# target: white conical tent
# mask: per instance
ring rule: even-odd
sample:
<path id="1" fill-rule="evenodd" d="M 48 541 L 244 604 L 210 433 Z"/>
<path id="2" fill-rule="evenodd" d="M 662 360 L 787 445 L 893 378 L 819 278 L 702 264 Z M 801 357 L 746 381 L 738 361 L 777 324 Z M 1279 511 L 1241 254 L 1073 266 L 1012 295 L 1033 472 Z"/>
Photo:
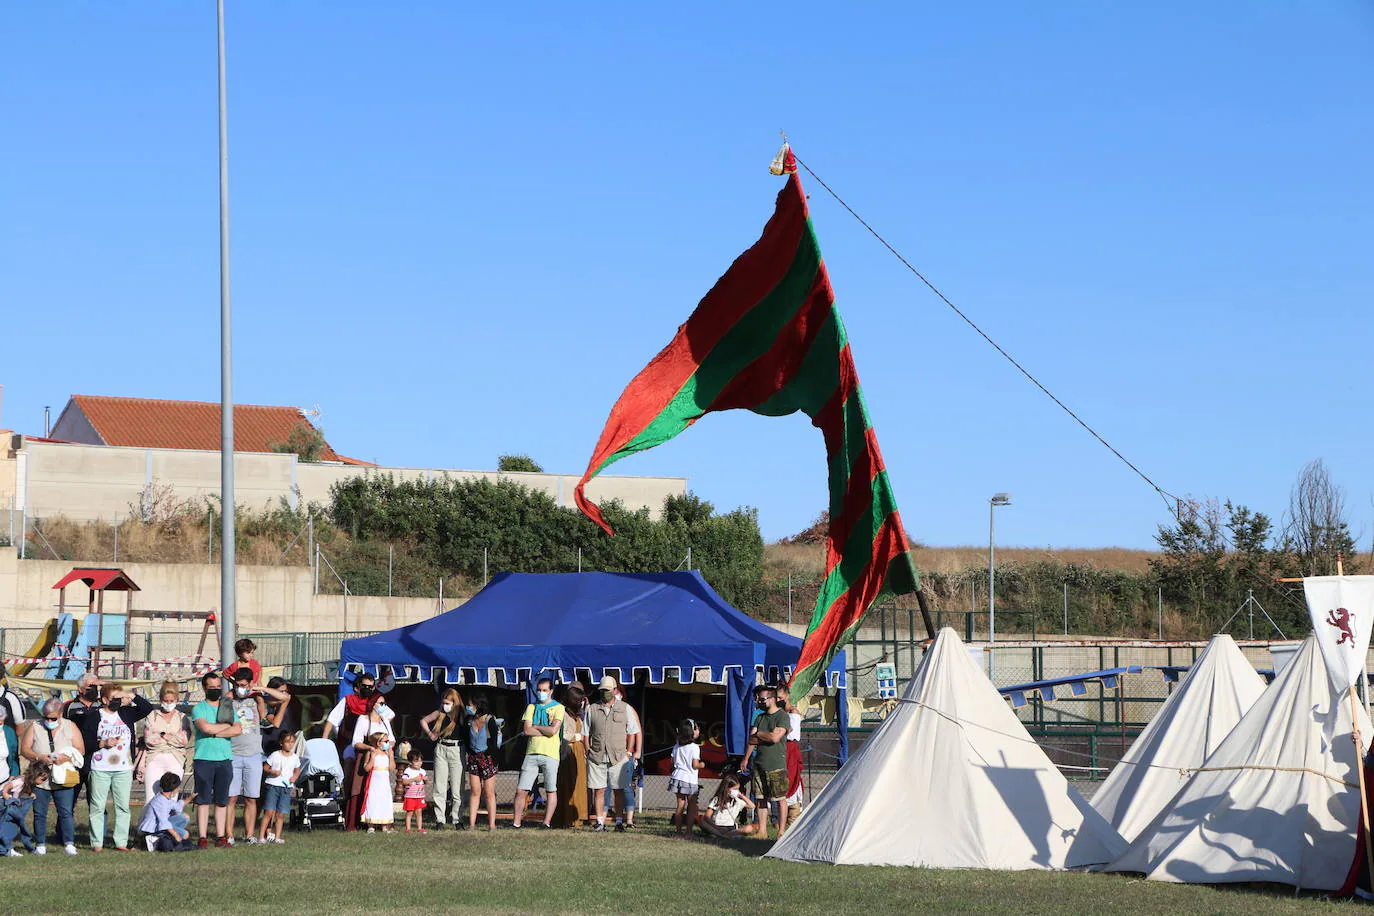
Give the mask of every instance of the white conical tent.
<path id="1" fill-rule="evenodd" d="M 1359 805 L 1356 764 L 1360 757 L 1352 740 L 1351 708 L 1345 696 L 1334 693 L 1314 639 L 1310 638 L 1210 757 L 1108 871 L 1144 872 L 1150 879 L 1180 882 L 1278 882 L 1311 889 L 1334 890 L 1343 883 L 1353 858 Z M 1361 732 L 1367 743 L 1370 724 L 1363 708 L 1356 706 Z"/>
<path id="2" fill-rule="evenodd" d="M 1084 868 L 1107 863 L 1125 848 L 1124 840 L 1072 788 L 1025 729 L 983 671 L 976 666 L 952 629 L 941 630 L 896 707 L 767 855 L 787 860 L 850 864 L 1022 870 Z"/>
<path id="3" fill-rule="evenodd" d="M 1266 684 L 1229 635 L 1214 636 L 1186 676 L 1092 798 L 1092 806 L 1108 820 L 1127 841 L 1133 840 L 1183 787 L 1188 775 L 1184 770 L 1195 770 L 1214 752 L 1264 690 Z"/>

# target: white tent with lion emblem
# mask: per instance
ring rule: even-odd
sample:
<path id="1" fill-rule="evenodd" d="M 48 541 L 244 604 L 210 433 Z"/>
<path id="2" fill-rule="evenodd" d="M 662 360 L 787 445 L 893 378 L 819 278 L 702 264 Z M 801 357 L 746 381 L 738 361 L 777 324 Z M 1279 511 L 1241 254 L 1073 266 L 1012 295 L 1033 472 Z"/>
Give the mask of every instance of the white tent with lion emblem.
<path id="1" fill-rule="evenodd" d="M 1354 856 L 1359 803 L 1357 762 L 1363 758 L 1352 740 L 1352 712 L 1344 694 L 1333 689 L 1315 639 L 1309 636 L 1299 651 L 1210 757 L 1192 774 L 1182 789 L 1107 870 L 1143 873 L 1152 880 L 1196 883 L 1277 882 L 1310 889 L 1333 890 L 1342 886 Z M 1362 736 L 1371 734 L 1363 706 L 1355 706 Z"/>

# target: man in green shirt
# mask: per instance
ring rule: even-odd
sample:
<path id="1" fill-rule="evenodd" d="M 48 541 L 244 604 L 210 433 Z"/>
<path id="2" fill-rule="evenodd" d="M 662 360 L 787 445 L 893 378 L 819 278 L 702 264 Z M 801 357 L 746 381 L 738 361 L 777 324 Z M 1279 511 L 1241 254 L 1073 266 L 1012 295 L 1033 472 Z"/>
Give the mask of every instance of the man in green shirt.
<path id="1" fill-rule="evenodd" d="M 231 737 L 241 734 L 241 726 L 235 722 L 228 700 L 223 698 L 222 679 L 219 673 L 208 673 L 201 679 L 205 698 L 193 708 L 191 717 L 196 730 L 196 739 L 193 753 L 200 849 L 208 848 L 209 807 L 214 806 L 218 847 L 229 847 L 231 843 L 226 830 L 229 792 L 233 771 Z"/>
<path id="2" fill-rule="evenodd" d="M 770 809 L 776 804 L 779 837 L 786 830 L 788 811 L 786 801 L 788 785 L 786 757 L 786 739 L 791 725 L 786 710 L 779 707 L 775 690 L 770 687 L 760 687 L 755 690 L 756 706 L 760 711 L 755 720 L 745 761 L 747 767 L 752 756 L 754 776 Z M 767 840 L 769 815 L 760 811 L 758 836 Z"/>

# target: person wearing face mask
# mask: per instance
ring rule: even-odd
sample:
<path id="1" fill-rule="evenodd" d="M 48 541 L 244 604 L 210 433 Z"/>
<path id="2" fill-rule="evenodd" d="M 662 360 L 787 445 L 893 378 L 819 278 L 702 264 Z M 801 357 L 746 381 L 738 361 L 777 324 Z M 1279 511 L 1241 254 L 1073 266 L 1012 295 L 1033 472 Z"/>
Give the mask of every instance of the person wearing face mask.
<path id="1" fill-rule="evenodd" d="M 607 675 L 601 679 L 598 689 L 599 701 L 589 709 L 586 724 L 588 785 L 594 796 L 596 815 L 595 832 L 606 832 L 607 790 L 613 790 L 620 811 L 627 809 L 626 790 L 634 767 L 629 752 L 629 736 L 632 721 L 627 706 L 618 696 L 618 685 L 614 677 Z M 621 816 L 615 818 L 615 832 L 625 832 L 625 826 Z"/>
<path id="2" fill-rule="evenodd" d="M 512 828 L 520 829 L 529 794 L 533 789 L 536 780 L 542 773 L 546 802 L 542 828 L 550 829 L 558 801 L 557 778 L 561 748 L 561 734 L 565 708 L 552 698 L 553 681 L 548 677 L 540 677 L 536 685 L 536 702 L 529 704 L 522 718 L 522 731 L 528 740 L 513 806 Z"/>
<path id="3" fill-rule="evenodd" d="M 143 751 L 136 765 L 135 778 L 141 780 L 145 786 L 145 804 L 154 800 L 160 793 L 159 785 L 162 775 L 173 772 L 179 779 L 185 776 L 188 751 L 192 744 L 193 731 L 189 717 L 178 709 L 179 691 L 177 682 L 164 681 L 159 690 L 160 705 L 143 722 Z"/>
<path id="4" fill-rule="evenodd" d="M 584 717 L 585 695 L 580 683 L 575 682 L 566 688 L 563 701 L 564 709 L 561 756 L 558 773 L 558 790 L 560 802 L 555 823 L 560 827 L 579 828 L 588 820 L 588 798 Z"/>
<path id="5" fill-rule="evenodd" d="M 205 698 L 192 709 L 191 718 L 196 730 L 193 758 L 196 789 L 197 818 L 199 833 L 198 847 L 205 850 L 209 843 L 209 812 L 214 809 L 216 833 L 215 847 L 226 848 L 232 845 L 227 829 L 229 789 L 233 774 L 231 738 L 241 733 L 241 727 L 233 718 L 229 700 L 224 696 L 222 676 L 215 671 L 202 676 L 201 683 Z M 226 711 L 229 721 L 222 721 L 222 714 Z"/>
<path id="6" fill-rule="evenodd" d="M 370 689 L 364 704 L 365 712 L 356 717 L 351 743 L 345 750 L 345 766 L 351 777 L 346 788 L 347 800 L 344 810 L 346 831 L 357 829 L 367 800 L 370 772 L 367 768 L 370 743 L 375 734 L 387 745 L 385 749 L 389 754 L 395 743 L 395 736 L 390 724 L 395 713 L 387 706 L 385 696 Z"/>
<path id="7" fill-rule="evenodd" d="M 378 695 L 376 678 L 371 674 L 365 672 L 357 675 L 353 682 L 351 692 L 341 698 L 326 717 L 322 737 L 329 738 L 337 733 L 337 739 L 345 759 L 352 759 L 353 753 L 348 749 L 352 742 L 346 744 L 342 743 L 353 735 L 354 721 L 358 716 L 366 714 L 371 708 L 369 704 L 373 697 Z"/>
<path id="8" fill-rule="evenodd" d="M 114 808 L 113 838 L 116 851 L 129 852 L 130 800 L 133 772 L 134 726 L 148 716 L 154 706 L 141 696 L 128 694 L 117 684 L 108 684 L 101 688 L 101 709 L 82 718 L 81 727 L 85 747 L 89 749 L 88 806 L 91 850 L 98 853 L 104 849 L 107 801 L 112 799 Z"/>
<path id="9" fill-rule="evenodd" d="M 253 687 L 255 674 L 248 666 L 237 668 L 232 678 L 233 692 L 230 698 L 234 720 L 241 730 L 230 739 L 232 772 L 228 800 L 230 842 L 233 842 L 237 806 L 239 799 L 243 800 L 245 839 L 250 844 L 256 843 L 257 811 L 263 777 L 263 765 L 265 758 L 263 748 L 262 725 L 266 715 L 266 695 L 281 703 L 289 698 L 289 694 L 267 687 Z"/>
<path id="10" fill-rule="evenodd" d="M 462 697 L 456 689 L 448 688 L 441 694 L 439 707 L 421 720 L 422 731 L 434 744 L 434 774 L 432 802 L 437 829 L 444 829 L 451 812 L 453 828 L 460 829 L 464 822 L 461 816 L 464 776 L 463 729 L 466 725 L 467 717 Z"/>
<path id="11" fill-rule="evenodd" d="M 58 813 L 58 836 L 67 854 L 76 856 L 74 818 L 74 809 L 77 773 L 85 757 L 85 743 L 75 723 L 63 716 L 63 703 L 54 697 L 42 705 L 38 727 L 29 728 L 21 745 L 21 755 L 27 760 L 51 767 L 49 777 L 36 786 L 34 812 L 34 833 L 38 844 L 34 854 L 45 855 L 49 806 L 55 803 Z"/>
<path id="12" fill-rule="evenodd" d="M 72 721 L 85 734 L 84 722 L 88 715 L 97 715 L 101 707 L 101 691 L 104 685 L 97 675 L 87 671 L 76 679 L 76 696 L 63 706 L 63 716 Z M 87 787 L 90 768 L 88 757 L 80 770 L 80 783 L 75 794 L 79 795 Z"/>

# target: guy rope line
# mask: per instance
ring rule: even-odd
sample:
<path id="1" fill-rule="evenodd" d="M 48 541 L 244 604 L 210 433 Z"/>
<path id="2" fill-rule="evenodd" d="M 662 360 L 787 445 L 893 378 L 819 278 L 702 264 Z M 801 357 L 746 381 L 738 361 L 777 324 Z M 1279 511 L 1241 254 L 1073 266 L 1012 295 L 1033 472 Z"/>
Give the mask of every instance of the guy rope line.
<path id="1" fill-rule="evenodd" d="M 795 156 L 795 149 L 793 155 L 797 163 L 895 257 L 957 315 L 1023 375 L 1075 421 L 1151 487 L 1165 502 L 1176 516 L 1180 514 L 1182 502 L 1180 498 L 1162 488 L 1063 402 L 993 339 L 963 311 L 955 304 L 842 198 L 807 164 L 799 157 Z"/>

